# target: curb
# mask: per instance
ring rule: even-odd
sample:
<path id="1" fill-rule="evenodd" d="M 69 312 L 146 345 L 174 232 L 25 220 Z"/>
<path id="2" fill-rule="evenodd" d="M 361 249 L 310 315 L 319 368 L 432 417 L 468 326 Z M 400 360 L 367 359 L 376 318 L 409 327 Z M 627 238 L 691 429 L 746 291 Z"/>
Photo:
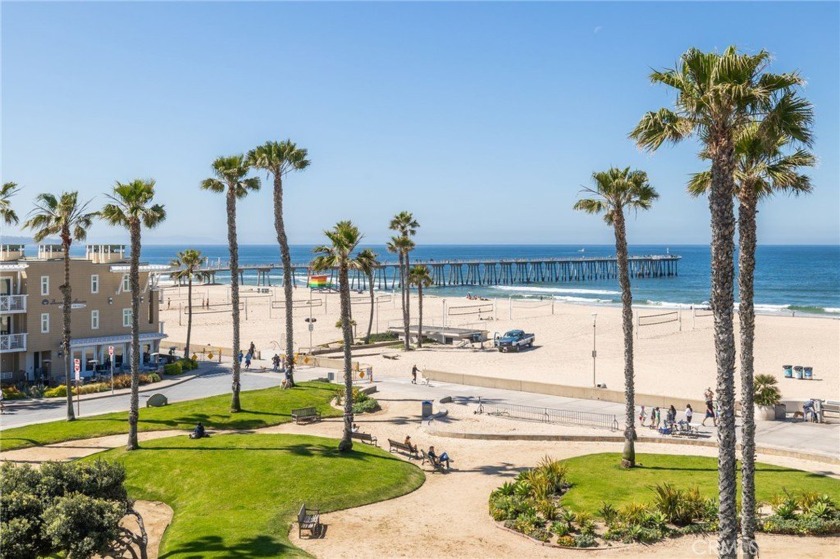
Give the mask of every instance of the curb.
<path id="1" fill-rule="evenodd" d="M 480 440 L 518 441 L 593 442 L 624 442 L 624 436 L 572 435 L 554 435 L 542 434 L 538 435 L 518 434 L 470 433 L 456 433 L 434 430 L 426 430 L 429 435 L 445 438 Z M 756 453 L 801 459 L 834 465 L 840 465 L 840 458 L 826 455 L 803 452 L 770 446 L 756 446 Z M 636 443 L 668 444 L 690 446 L 699 446 L 711 448 L 718 448 L 717 443 L 709 441 L 658 438 L 639 438 Z"/>

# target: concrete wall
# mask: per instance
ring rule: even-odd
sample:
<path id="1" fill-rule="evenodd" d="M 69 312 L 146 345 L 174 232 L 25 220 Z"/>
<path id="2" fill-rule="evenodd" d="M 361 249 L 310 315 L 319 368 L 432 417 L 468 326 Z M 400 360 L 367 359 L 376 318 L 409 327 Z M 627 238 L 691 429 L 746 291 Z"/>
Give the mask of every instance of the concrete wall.
<path id="1" fill-rule="evenodd" d="M 423 373 L 425 377 L 431 380 L 456 384 L 551 395 L 577 399 L 596 400 L 620 403 L 625 403 L 624 391 L 620 391 L 588 387 L 570 386 L 523 380 L 501 378 L 479 375 L 456 373 L 426 369 Z M 698 400 L 689 400 L 653 395 L 635 393 L 635 402 L 637 406 L 656 407 L 666 407 L 673 405 L 679 410 L 683 410 L 686 404 L 690 404 L 695 412 L 695 417 L 702 417 L 705 411 L 705 402 Z"/>

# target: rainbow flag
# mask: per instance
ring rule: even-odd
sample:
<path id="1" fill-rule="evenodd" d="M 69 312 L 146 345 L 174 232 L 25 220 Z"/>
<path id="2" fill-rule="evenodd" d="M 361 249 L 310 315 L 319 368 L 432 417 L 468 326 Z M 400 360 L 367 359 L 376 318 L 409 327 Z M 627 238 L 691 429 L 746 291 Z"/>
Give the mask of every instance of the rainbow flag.
<path id="1" fill-rule="evenodd" d="M 314 275 L 309 277 L 309 288 L 317 289 L 321 289 L 326 288 L 328 283 L 326 275 Z"/>

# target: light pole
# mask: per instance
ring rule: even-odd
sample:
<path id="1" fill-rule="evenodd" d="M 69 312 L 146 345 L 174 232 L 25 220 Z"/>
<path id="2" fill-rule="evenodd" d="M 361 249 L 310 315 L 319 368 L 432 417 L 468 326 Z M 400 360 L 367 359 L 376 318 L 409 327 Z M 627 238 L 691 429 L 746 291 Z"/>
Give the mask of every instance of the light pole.
<path id="1" fill-rule="evenodd" d="M 597 387 L 596 380 L 596 360 L 597 356 L 596 343 L 596 325 L 597 313 L 592 313 L 593 321 L 593 348 L 592 352 L 593 366 L 593 387 Z"/>

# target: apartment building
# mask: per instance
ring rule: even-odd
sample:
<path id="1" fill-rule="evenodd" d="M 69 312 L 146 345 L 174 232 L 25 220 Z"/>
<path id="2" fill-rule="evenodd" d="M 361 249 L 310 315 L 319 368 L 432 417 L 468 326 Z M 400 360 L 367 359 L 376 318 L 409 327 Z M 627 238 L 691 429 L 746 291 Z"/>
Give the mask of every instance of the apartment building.
<path id="1" fill-rule="evenodd" d="M 37 258 L 26 258 L 23 245 L 0 245 L 0 380 L 5 383 L 28 381 L 62 382 L 65 377 L 62 342 L 63 320 L 63 296 L 59 289 L 64 280 L 63 254 L 61 245 L 39 245 Z M 91 376 L 98 370 L 110 370 L 109 348 L 113 346 L 115 367 L 130 364 L 131 318 L 131 296 L 128 273 L 129 266 L 123 245 L 87 245 L 85 258 L 72 258 L 70 268 L 72 295 L 71 320 L 71 351 L 73 359 L 79 359 L 83 378 Z M 141 302 L 140 307 L 140 345 L 143 359 L 158 351 L 160 342 L 165 336 L 158 315 L 158 293 L 155 286 L 156 272 L 162 272 L 167 266 L 140 265 Z"/>

